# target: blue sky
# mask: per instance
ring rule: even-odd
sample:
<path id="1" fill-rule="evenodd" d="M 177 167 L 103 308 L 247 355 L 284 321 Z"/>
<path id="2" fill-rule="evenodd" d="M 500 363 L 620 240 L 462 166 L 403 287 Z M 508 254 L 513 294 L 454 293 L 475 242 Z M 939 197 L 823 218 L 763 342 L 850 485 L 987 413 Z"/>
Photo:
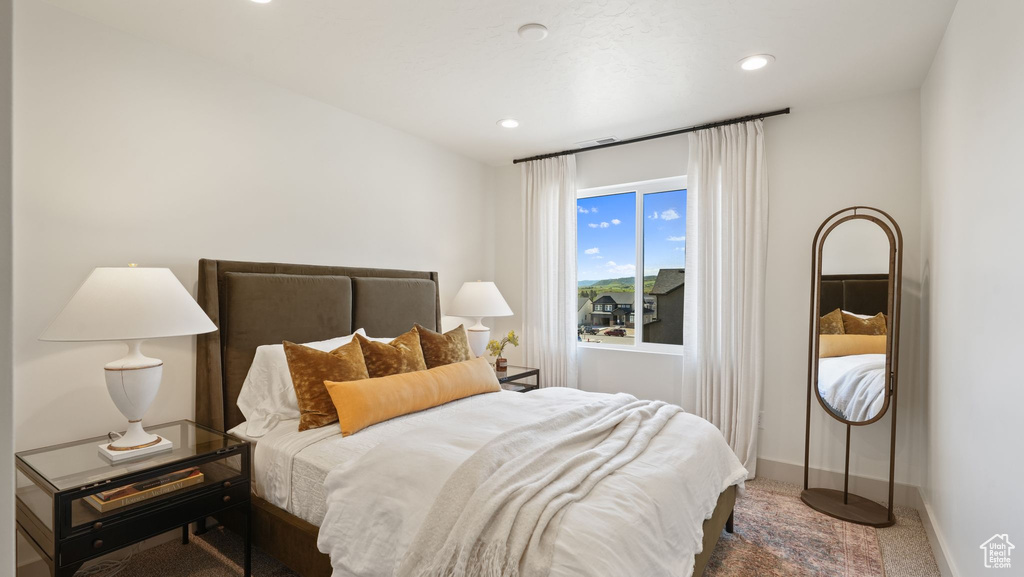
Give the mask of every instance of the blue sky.
<path id="1" fill-rule="evenodd" d="M 577 200 L 578 280 L 600 280 L 636 275 L 636 193 L 626 193 Z M 662 267 L 684 267 L 686 192 L 682 190 L 645 195 L 644 200 L 644 233 L 645 275 L 654 275 Z"/>

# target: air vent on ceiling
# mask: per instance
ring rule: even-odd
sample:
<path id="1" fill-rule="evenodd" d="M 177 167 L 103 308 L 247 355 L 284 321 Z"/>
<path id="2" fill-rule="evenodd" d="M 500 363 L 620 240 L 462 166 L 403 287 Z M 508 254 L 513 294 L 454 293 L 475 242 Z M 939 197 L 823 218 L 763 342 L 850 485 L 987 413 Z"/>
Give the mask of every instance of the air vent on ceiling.
<path id="1" fill-rule="evenodd" d="M 602 145 L 613 143 L 618 141 L 618 137 L 610 136 L 606 137 L 574 143 L 576 148 L 585 148 Z"/>

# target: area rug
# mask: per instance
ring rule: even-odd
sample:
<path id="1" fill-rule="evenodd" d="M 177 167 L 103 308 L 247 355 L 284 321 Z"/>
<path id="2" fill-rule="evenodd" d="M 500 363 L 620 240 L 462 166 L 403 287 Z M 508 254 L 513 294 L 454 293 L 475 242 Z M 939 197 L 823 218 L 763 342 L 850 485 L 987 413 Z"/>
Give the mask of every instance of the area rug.
<path id="1" fill-rule="evenodd" d="M 705 572 L 705 577 L 806 577 L 817 576 L 840 577 L 883 577 L 885 573 L 877 533 L 874 528 L 840 521 L 808 508 L 796 495 L 767 490 L 749 483 L 745 495 L 736 501 L 734 534 L 723 533 Z"/>

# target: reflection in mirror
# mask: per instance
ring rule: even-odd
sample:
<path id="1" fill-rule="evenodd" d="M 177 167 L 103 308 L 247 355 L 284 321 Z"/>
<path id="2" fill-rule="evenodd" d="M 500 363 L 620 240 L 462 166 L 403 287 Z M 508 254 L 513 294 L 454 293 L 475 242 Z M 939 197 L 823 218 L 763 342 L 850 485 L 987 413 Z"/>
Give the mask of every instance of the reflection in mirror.
<path id="1" fill-rule="evenodd" d="M 822 247 L 818 337 L 819 341 L 817 381 L 817 392 L 825 407 L 841 419 L 855 424 L 874 420 L 882 415 L 887 407 L 887 333 L 890 287 L 890 240 L 885 231 L 871 220 L 853 219 L 841 223 L 828 234 Z"/>

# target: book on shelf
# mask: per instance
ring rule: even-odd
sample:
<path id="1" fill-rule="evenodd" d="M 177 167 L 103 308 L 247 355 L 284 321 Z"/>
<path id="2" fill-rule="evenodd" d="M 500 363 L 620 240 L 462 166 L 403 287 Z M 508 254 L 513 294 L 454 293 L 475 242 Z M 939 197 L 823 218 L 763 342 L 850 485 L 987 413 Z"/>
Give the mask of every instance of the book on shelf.
<path id="1" fill-rule="evenodd" d="M 112 489 L 87 496 L 84 500 L 101 513 L 106 512 L 186 488 L 203 482 L 204 476 L 199 467 L 191 467 L 148 480 Z"/>

